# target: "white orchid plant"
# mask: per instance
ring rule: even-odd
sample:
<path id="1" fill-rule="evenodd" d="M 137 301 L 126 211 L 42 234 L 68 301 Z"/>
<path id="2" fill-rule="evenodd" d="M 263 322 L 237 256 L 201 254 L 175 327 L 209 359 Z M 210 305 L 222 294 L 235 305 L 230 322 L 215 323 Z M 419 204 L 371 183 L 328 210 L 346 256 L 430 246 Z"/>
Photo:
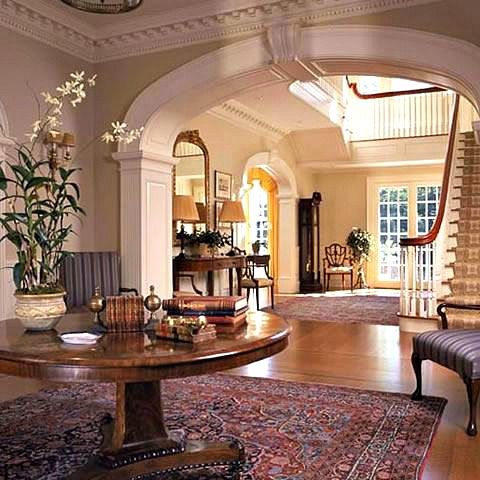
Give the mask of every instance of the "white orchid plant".
<path id="1" fill-rule="evenodd" d="M 88 89 L 95 86 L 97 75 L 87 77 L 84 71 L 71 73 L 66 81 L 57 87 L 54 93 L 48 91 L 40 93 L 45 105 L 42 114 L 39 99 L 35 96 L 39 109 L 39 118 L 33 122 L 31 133 L 26 134 L 28 142 L 20 143 L 14 142 L 14 153 L 7 151 L 6 170 L 0 164 L 0 202 L 6 202 L 7 210 L 0 215 L 0 225 L 6 230 L 0 241 L 8 241 L 16 248 L 17 261 L 13 268 L 13 276 L 18 292 L 33 294 L 62 292 L 64 288 L 60 285 L 59 267 L 69 252 L 64 249 L 65 242 L 74 232 L 72 222 L 73 218 L 81 218 L 86 213 L 79 203 L 80 195 L 80 187 L 73 180 L 73 176 L 80 168 L 72 168 L 68 165 L 52 169 L 52 165 L 46 157 L 43 143 L 46 138 L 53 138 L 60 134 L 63 112 L 66 104 L 76 108 L 87 96 Z M 128 144 L 140 138 L 143 128 L 129 129 L 125 122 L 111 122 L 111 128 L 100 136 L 102 141 Z"/>

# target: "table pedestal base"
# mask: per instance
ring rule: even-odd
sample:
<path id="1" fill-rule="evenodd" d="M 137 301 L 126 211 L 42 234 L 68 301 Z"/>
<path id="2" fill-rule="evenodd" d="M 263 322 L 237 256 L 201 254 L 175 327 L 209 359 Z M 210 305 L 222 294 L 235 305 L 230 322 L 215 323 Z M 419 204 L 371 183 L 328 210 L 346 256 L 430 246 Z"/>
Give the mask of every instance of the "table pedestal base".
<path id="1" fill-rule="evenodd" d="M 70 476 L 67 480 L 128 480 L 138 478 L 146 478 L 160 472 L 170 472 L 212 466 L 226 466 L 225 479 L 238 479 L 245 460 L 243 447 L 237 442 L 186 441 L 170 437 L 164 424 L 162 407 L 160 382 L 142 382 L 140 383 L 118 383 L 117 389 L 116 418 L 106 419 L 104 426 L 104 443 L 101 447 L 100 453 L 85 466 Z"/>

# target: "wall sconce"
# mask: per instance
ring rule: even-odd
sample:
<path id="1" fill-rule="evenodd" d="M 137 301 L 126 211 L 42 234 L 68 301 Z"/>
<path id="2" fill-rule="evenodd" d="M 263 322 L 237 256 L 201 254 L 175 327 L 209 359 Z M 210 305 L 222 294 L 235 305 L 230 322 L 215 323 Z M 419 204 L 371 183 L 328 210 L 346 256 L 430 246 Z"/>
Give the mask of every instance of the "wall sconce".
<path id="1" fill-rule="evenodd" d="M 51 171 L 56 171 L 61 166 L 66 166 L 72 161 L 71 149 L 75 147 L 75 138 L 74 134 L 67 132 L 63 133 L 49 132 L 46 137 L 44 142 L 47 147 L 47 157 Z M 58 160 L 60 156 L 62 160 Z"/>

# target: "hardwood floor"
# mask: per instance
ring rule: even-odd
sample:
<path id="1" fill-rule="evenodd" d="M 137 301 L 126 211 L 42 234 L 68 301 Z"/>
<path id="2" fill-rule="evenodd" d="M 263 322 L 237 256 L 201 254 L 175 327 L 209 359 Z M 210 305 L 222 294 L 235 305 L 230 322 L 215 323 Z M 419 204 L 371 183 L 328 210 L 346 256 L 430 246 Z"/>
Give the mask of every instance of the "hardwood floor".
<path id="1" fill-rule="evenodd" d="M 348 325 L 303 321 L 293 323 L 293 331 L 288 349 L 274 357 L 231 371 L 236 374 L 276 378 L 288 380 L 325 383 L 365 389 L 409 393 L 414 390 L 414 376 L 410 365 L 411 343 L 412 334 L 400 333 L 397 327 L 352 324 Z M 464 432 L 468 412 L 464 385 L 456 374 L 429 362 L 424 362 L 424 394 L 446 397 L 448 401 L 426 465 L 423 480 L 475 480 L 480 478 L 480 436 L 473 438 L 467 436 Z M 36 390 L 41 386 L 39 382 L 0 376 L 0 400 L 12 398 Z"/>

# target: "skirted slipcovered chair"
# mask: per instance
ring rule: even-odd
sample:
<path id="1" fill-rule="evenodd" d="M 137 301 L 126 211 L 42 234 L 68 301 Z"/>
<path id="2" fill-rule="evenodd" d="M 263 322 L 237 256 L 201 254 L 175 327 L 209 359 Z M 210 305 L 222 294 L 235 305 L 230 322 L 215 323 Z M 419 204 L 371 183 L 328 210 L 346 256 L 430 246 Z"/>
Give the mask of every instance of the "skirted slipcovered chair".
<path id="1" fill-rule="evenodd" d="M 465 383 L 469 405 L 469 419 L 466 431 L 467 435 L 474 436 L 478 433 L 476 421 L 477 405 L 480 392 L 480 329 L 448 329 L 449 324 L 447 316 L 447 309 L 480 310 L 480 305 L 467 305 L 443 303 L 438 306 L 437 311 L 441 318 L 442 330 L 429 331 L 417 334 L 413 339 L 412 365 L 417 379 L 417 387 L 412 396 L 412 400 L 422 400 L 422 379 L 421 366 L 423 360 L 430 360 L 456 372 Z"/>
<path id="2" fill-rule="evenodd" d="M 132 293 L 138 295 L 137 289 L 131 288 L 125 288 L 120 286 L 120 255 L 116 252 L 75 252 L 63 261 L 60 271 L 60 279 L 67 293 L 65 299 L 68 312 L 84 310 L 86 305 L 93 294 L 95 287 L 100 287 L 101 294 L 106 297 L 107 296 L 119 295 L 123 293 Z"/>
<path id="3" fill-rule="evenodd" d="M 337 243 L 333 243 L 325 248 L 325 256 L 323 260 L 323 278 L 325 291 L 329 291 L 330 277 L 332 275 L 342 275 L 342 289 L 345 289 L 345 282 L 344 280 L 346 275 L 350 277 L 350 288 L 353 292 L 353 262 L 351 257 L 348 253 L 347 247 L 341 245 Z"/>

